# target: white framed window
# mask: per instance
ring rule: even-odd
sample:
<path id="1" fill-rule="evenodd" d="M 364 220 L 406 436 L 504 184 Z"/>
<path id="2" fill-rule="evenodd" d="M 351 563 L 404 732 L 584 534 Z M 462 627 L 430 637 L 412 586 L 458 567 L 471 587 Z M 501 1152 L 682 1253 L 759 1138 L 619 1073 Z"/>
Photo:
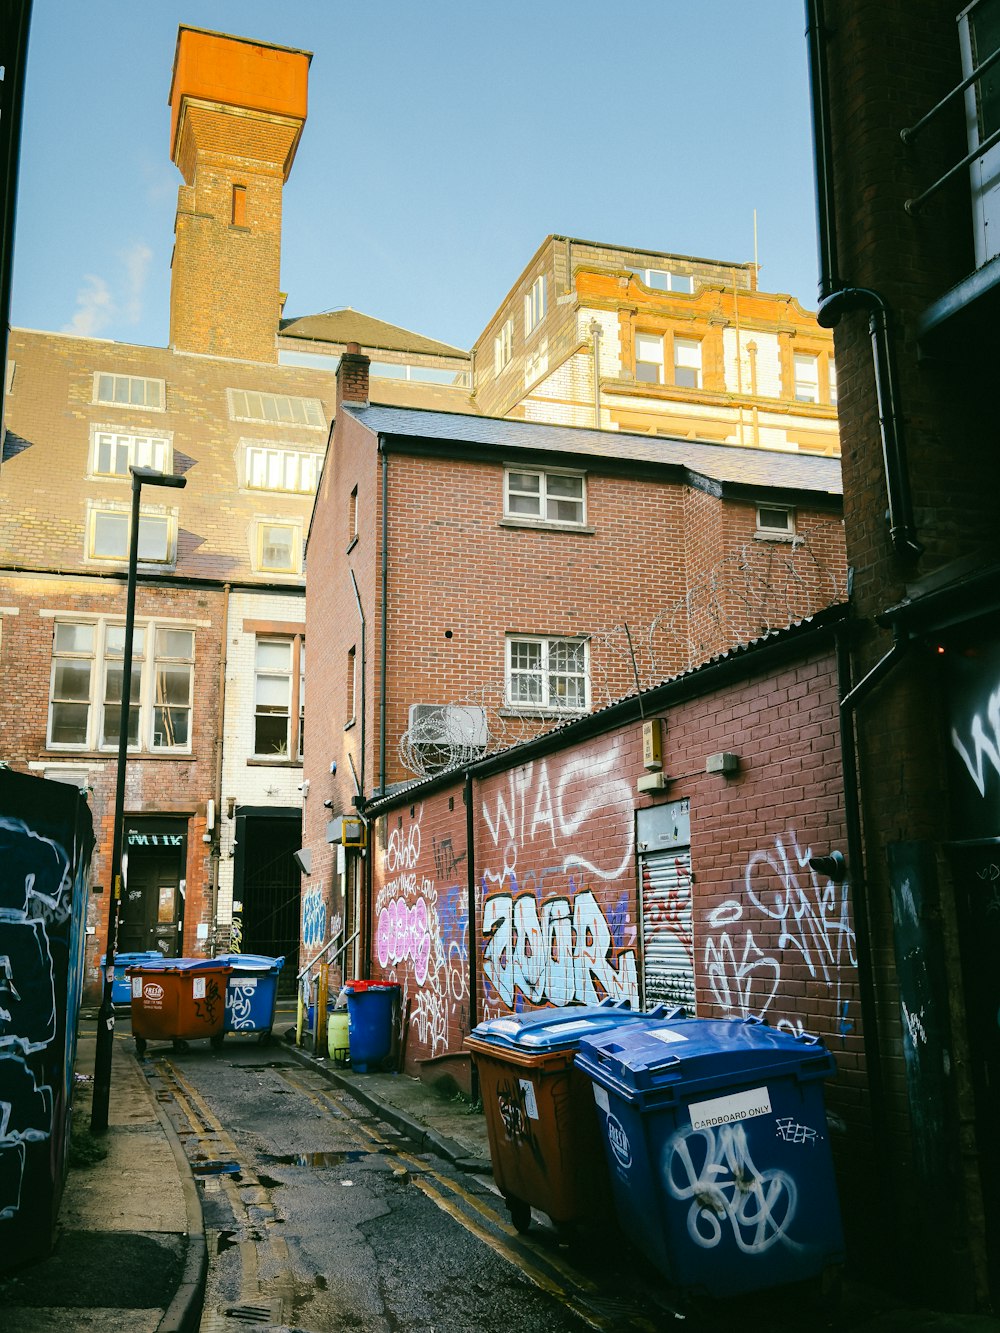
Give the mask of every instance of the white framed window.
<path id="1" fill-rule="evenodd" d="M 125 626 L 122 622 L 99 619 L 92 621 L 57 620 L 54 625 L 47 744 L 52 749 L 117 750 L 121 715 Z M 128 728 L 128 749 L 153 752 L 176 751 L 190 752 L 194 665 L 194 631 L 147 621 L 134 629 Z"/>
<path id="2" fill-rule="evenodd" d="M 757 534 L 774 537 L 795 537 L 795 509 L 779 506 L 759 505 L 756 512 Z"/>
<path id="3" fill-rule="evenodd" d="M 170 437 L 142 435 L 94 428 L 91 467 L 92 475 L 129 478 L 129 467 L 134 466 L 147 467 L 162 473 L 172 472 L 172 445 Z"/>
<path id="4" fill-rule="evenodd" d="M 702 352 L 700 340 L 674 337 L 673 341 L 674 359 L 674 384 L 679 387 L 700 388 L 702 383 Z"/>
<path id="5" fill-rule="evenodd" d="M 305 677 L 305 643 L 302 634 L 287 636 L 258 636 L 255 649 L 254 736 L 254 754 L 256 758 L 287 759 L 302 760 L 304 747 Z"/>
<path id="6" fill-rule="evenodd" d="M 515 636 L 509 636 L 506 641 L 505 693 L 507 707 L 536 711 L 581 712 L 589 709 L 589 646 L 586 639 Z"/>
<path id="7" fill-rule="evenodd" d="M 130 508 L 124 505 L 118 506 L 110 505 L 103 506 L 92 505 L 88 512 L 86 552 L 88 559 L 120 563 L 127 562 L 129 555 L 130 525 Z M 137 559 L 140 564 L 172 564 L 175 558 L 177 522 L 175 514 L 162 511 L 140 510 Z"/>
<path id="8" fill-rule="evenodd" d="M 150 410 L 163 411 L 165 407 L 165 380 L 112 373 L 96 372 L 94 378 L 94 402 L 107 405 L 144 408 Z"/>
<path id="9" fill-rule="evenodd" d="M 277 445 L 245 443 L 245 484 L 249 489 L 302 494 L 315 494 L 320 460 L 319 453 L 290 449 Z"/>
<path id="10" fill-rule="evenodd" d="M 513 350 L 513 319 L 507 319 L 495 337 L 494 342 L 494 364 L 495 374 L 499 374 L 511 361 Z"/>
<path id="11" fill-rule="evenodd" d="M 506 518 L 534 520 L 569 526 L 583 526 L 586 520 L 586 499 L 585 478 L 583 474 L 514 469 L 507 469 L 505 473 L 504 510 Z"/>
<path id="12" fill-rule="evenodd" d="M 299 524 L 263 519 L 256 522 L 255 566 L 258 571 L 285 574 L 300 574 L 302 569 L 302 532 Z"/>
<path id="13" fill-rule="evenodd" d="M 820 401 L 819 388 L 819 359 L 817 355 L 806 353 L 795 353 L 793 359 L 794 384 L 793 389 L 795 401 L 816 403 Z"/>
<path id="14" fill-rule="evenodd" d="M 635 379 L 640 382 L 659 384 L 663 382 L 664 358 L 663 337 L 637 333 L 635 339 Z"/>
<path id="15" fill-rule="evenodd" d="M 231 388 L 227 390 L 230 418 L 239 421 L 274 423 L 320 429 L 327 428 L 320 399 L 284 395 L 248 390 Z"/>
<path id="16" fill-rule="evenodd" d="M 666 270 L 635 267 L 631 270 L 647 286 L 653 289 L 691 294 L 694 289 L 694 278 L 690 275 L 683 275 Z"/>
<path id="17" fill-rule="evenodd" d="M 543 273 L 536 277 L 524 299 L 524 322 L 525 336 L 529 335 L 540 323 L 546 314 L 546 277 Z"/>

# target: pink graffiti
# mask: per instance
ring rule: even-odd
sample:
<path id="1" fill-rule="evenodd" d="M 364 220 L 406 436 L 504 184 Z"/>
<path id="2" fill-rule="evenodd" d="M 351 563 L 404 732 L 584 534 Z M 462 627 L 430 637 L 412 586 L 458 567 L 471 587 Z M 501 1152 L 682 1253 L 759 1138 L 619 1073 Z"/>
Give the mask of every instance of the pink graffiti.
<path id="1" fill-rule="evenodd" d="M 418 897 L 412 907 L 399 897 L 389 903 L 379 914 L 376 945 L 379 962 L 382 968 L 411 958 L 418 984 L 423 985 L 427 977 L 431 947 L 427 905 L 423 897 Z"/>

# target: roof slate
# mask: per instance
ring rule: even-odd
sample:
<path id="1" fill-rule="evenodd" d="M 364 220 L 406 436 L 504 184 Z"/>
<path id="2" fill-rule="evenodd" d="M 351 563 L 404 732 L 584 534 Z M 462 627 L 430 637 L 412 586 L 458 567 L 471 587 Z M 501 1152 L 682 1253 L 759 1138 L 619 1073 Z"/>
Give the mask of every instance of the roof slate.
<path id="1" fill-rule="evenodd" d="M 283 319 L 280 324 L 279 337 L 340 344 L 355 342 L 367 348 L 438 356 L 468 358 L 468 352 L 389 323 L 349 307 L 294 318 Z"/>
<path id="2" fill-rule="evenodd" d="M 690 439 L 560 426 L 518 420 L 374 405 L 364 407 L 345 404 L 343 408 L 371 431 L 383 435 L 495 448 L 509 453 L 522 450 L 562 453 L 683 468 L 717 483 L 818 492 L 840 497 L 842 491 L 840 459 L 823 456 L 698 442 Z"/>

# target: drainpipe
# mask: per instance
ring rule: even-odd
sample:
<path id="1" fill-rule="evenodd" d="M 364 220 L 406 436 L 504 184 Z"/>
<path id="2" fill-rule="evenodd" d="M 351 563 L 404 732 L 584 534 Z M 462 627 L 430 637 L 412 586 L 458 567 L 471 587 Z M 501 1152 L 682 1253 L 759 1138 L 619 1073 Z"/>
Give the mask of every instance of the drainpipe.
<path id="1" fill-rule="evenodd" d="M 860 309 L 868 312 L 879 426 L 888 508 L 887 516 L 890 538 L 897 555 L 912 563 L 924 550 L 916 535 L 893 361 L 889 308 L 882 295 L 868 288 L 844 285 L 839 275 L 830 124 L 828 73 L 826 63 L 826 31 L 823 13 L 823 0 L 805 0 L 817 200 L 817 227 L 820 269 L 818 322 L 824 328 L 834 328 L 846 311 Z"/>
<path id="2" fill-rule="evenodd" d="M 387 455 L 384 445 L 384 438 L 379 435 L 378 448 L 381 459 L 381 565 L 380 573 L 381 597 L 379 658 L 380 662 L 379 709 L 379 766 L 377 795 L 384 795 L 386 787 L 386 677 L 387 655 L 387 592 L 388 570 L 387 550 L 388 532 L 388 490 Z"/>
<path id="3" fill-rule="evenodd" d="M 472 773 L 466 770 L 463 795 L 466 818 L 468 931 L 468 953 L 470 1029 L 477 1025 L 479 1014 L 479 961 L 476 904 L 476 888 L 474 798 Z M 479 1097 L 478 1072 L 473 1061 L 471 1093 L 474 1103 Z"/>
<path id="4" fill-rule="evenodd" d="M 594 413 L 594 429 L 600 429 L 601 422 L 600 409 L 600 344 L 602 329 L 597 319 L 591 321 L 590 328 L 593 344 Z"/>
<path id="5" fill-rule="evenodd" d="M 223 783 L 225 699 L 229 627 L 229 612 L 231 585 L 227 581 L 223 589 L 222 625 L 223 629 L 219 676 L 219 702 L 216 738 L 216 767 L 214 787 L 216 828 L 212 830 L 213 840 L 210 855 L 214 863 L 212 870 L 212 910 L 213 952 L 217 948 L 219 885 L 221 862 L 222 795 Z"/>
<path id="6" fill-rule="evenodd" d="M 361 689 L 360 712 L 360 774 L 358 780 L 359 794 L 364 801 L 365 785 L 366 726 L 366 622 L 358 587 L 353 569 L 349 571 L 361 624 Z"/>

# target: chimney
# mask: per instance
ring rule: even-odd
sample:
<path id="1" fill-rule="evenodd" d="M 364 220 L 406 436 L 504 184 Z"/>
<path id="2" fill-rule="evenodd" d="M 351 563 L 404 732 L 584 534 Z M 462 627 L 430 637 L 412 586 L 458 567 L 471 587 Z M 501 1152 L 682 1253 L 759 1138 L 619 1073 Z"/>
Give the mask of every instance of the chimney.
<path id="1" fill-rule="evenodd" d="M 348 342 L 341 357 L 337 372 L 337 387 L 336 400 L 338 408 L 342 402 L 367 406 L 369 401 L 369 374 L 370 358 L 362 352 L 357 342 Z"/>

